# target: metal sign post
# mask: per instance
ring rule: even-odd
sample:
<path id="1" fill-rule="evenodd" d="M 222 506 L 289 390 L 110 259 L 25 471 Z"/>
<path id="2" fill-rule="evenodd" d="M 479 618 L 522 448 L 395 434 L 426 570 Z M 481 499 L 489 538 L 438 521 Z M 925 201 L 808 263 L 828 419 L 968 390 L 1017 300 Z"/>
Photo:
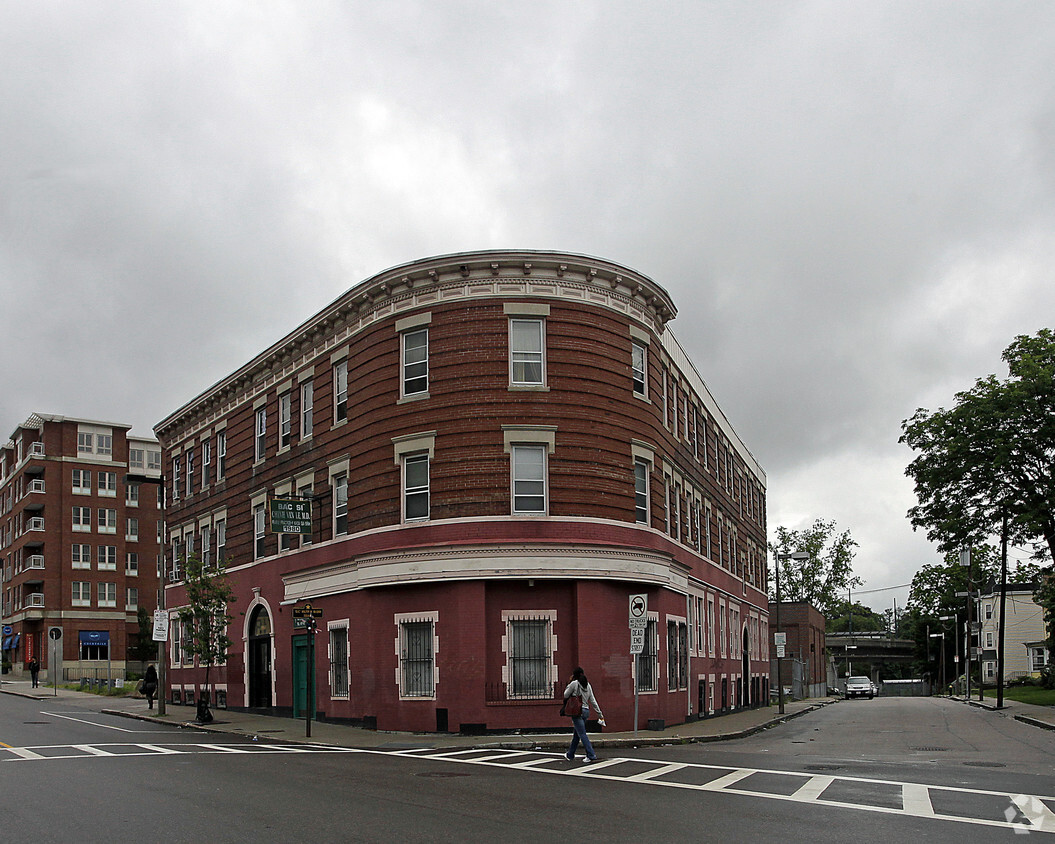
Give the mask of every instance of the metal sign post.
<path id="1" fill-rule="evenodd" d="M 324 612 L 308 603 L 301 607 L 294 607 L 292 611 L 292 618 L 305 620 L 305 627 L 308 638 L 308 672 L 307 699 L 305 707 L 305 738 L 311 738 L 311 723 L 313 716 L 315 689 L 315 653 L 314 640 L 317 627 L 316 619 L 321 618 Z"/>
<path id="2" fill-rule="evenodd" d="M 644 651 L 644 646 L 648 623 L 647 610 L 647 594 L 629 595 L 629 624 L 631 636 L 630 653 L 632 660 L 632 677 L 634 688 L 634 735 L 638 733 L 639 701 L 638 680 L 636 666 L 637 659 Z"/>
<path id="3" fill-rule="evenodd" d="M 51 652 L 49 658 L 49 665 L 53 679 L 53 696 L 57 696 L 57 684 L 59 671 L 61 670 L 61 659 L 62 649 L 61 640 L 63 631 L 61 627 L 51 627 L 48 634 L 51 645 Z"/>

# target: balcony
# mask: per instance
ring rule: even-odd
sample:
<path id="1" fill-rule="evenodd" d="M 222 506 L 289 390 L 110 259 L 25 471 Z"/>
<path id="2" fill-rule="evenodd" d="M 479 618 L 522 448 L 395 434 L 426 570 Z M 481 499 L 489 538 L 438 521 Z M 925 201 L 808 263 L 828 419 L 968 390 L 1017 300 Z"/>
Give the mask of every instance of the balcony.
<path id="1" fill-rule="evenodd" d="M 24 608 L 28 609 L 33 608 L 42 608 L 45 606 L 43 593 L 30 593 L 26 595 Z"/>
<path id="2" fill-rule="evenodd" d="M 43 494 L 45 491 L 45 483 L 43 479 L 35 479 L 30 482 L 27 492 L 27 500 L 24 508 L 26 511 L 37 512 L 44 508 L 44 501 Z"/>
<path id="3" fill-rule="evenodd" d="M 30 555 L 26 560 L 25 569 L 34 569 L 43 570 L 45 567 L 44 555 L 40 554 L 36 554 L 34 555 Z"/>
<path id="4" fill-rule="evenodd" d="M 26 459 L 45 457 L 44 442 L 33 442 L 30 446 Z M 36 475 L 43 474 L 45 468 L 43 464 L 30 462 L 26 465 L 25 473 L 28 475 Z"/>
<path id="5" fill-rule="evenodd" d="M 27 522 L 27 531 L 39 531 L 41 532 L 45 530 L 45 523 L 43 517 L 32 517 Z"/>

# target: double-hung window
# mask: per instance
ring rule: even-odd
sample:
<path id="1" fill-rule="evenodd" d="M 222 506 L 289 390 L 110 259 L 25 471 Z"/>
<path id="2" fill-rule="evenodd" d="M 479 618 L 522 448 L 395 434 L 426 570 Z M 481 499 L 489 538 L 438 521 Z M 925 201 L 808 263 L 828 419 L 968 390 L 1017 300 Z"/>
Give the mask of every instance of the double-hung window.
<path id="1" fill-rule="evenodd" d="M 255 460 L 259 461 L 264 459 L 266 452 L 266 407 L 260 407 L 256 409 L 255 418 Z"/>
<path id="2" fill-rule="evenodd" d="M 307 380 L 300 384 L 300 436 L 301 440 L 307 439 L 312 436 L 313 428 L 313 381 Z"/>
<path id="3" fill-rule="evenodd" d="M 346 359 L 335 364 L 333 368 L 334 416 L 334 423 L 344 422 L 347 418 L 348 367 Z"/>
<path id="4" fill-rule="evenodd" d="M 136 507 L 139 505 L 140 497 L 140 485 L 137 483 L 130 483 L 126 485 L 126 493 L 125 500 L 126 506 L 132 507 Z"/>
<path id="5" fill-rule="evenodd" d="M 180 500 L 180 490 L 182 478 L 182 461 L 180 457 L 175 457 L 172 461 L 172 501 Z"/>
<path id="6" fill-rule="evenodd" d="M 409 396 L 427 393 L 429 389 L 428 366 L 429 349 L 428 344 L 428 328 L 406 331 L 401 335 L 402 351 L 402 396 Z"/>
<path id="7" fill-rule="evenodd" d="M 226 530 L 226 519 L 220 519 L 215 522 L 216 542 L 216 559 L 218 567 L 222 567 L 225 560 Z"/>
<path id="8" fill-rule="evenodd" d="M 100 582 L 97 584 L 98 600 L 98 607 L 116 607 L 116 583 L 108 583 Z"/>
<path id="9" fill-rule="evenodd" d="M 212 444 L 210 440 L 206 440 L 201 443 L 202 452 L 201 471 L 202 476 L 201 483 L 202 489 L 209 488 L 212 462 Z"/>
<path id="10" fill-rule="evenodd" d="M 638 459 L 634 462 L 635 484 L 635 514 L 637 523 L 648 525 L 650 521 L 649 515 L 650 511 L 649 488 L 650 466 L 647 461 Z"/>
<path id="11" fill-rule="evenodd" d="M 435 666 L 434 662 L 435 644 L 435 620 L 431 618 L 420 618 L 412 616 L 398 620 L 399 639 L 398 650 L 400 658 L 400 696 L 406 698 L 431 698 L 435 696 Z"/>
<path id="12" fill-rule="evenodd" d="M 90 470 L 72 469 L 72 487 L 71 492 L 77 494 L 91 494 L 92 490 L 91 485 L 91 474 Z"/>
<path id="13" fill-rule="evenodd" d="M 643 345 L 636 343 L 632 343 L 632 387 L 634 395 L 644 398 L 647 397 L 647 348 Z"/>
<path id="14" fill-rule="evenodd" d="M 511 383 L 515 386 L 540 386 L 545 384 L 544 327 L 544 319 L 525 319 L 511 318 L 509 325 L 510 349 L 510 373 Z"/>
<path id="15" fill-rule="evenodd" d="M 220 431 L 216 436 L 216 448 L 217 462 L 216 477 L 217 481 L 222 480 L 225 476 L 227 443 L 226 432 Z"/>
<path id="16" fill-rule="evenodd" d="M 333 477 L 333 504 L 334 536 L 345 535 L 348 531 L 348 500 L 347 475 L 342 473 Z"/>
<path id="17" fill-rule="evenodd" d="M 97 476 L 98 486 L 98 495 L 102 497 L 116 497 L 117 491 L 117 477 L 115 472 L 110 472 L 100 471 Z"/>
<path id="18" fill-rule="evenodd" d="M 72 606 L 81 607 L 91 606 L 91 583 L 82 581 L 72 581 L 72 594 L 71 598 Z"/>
<path id="19" fill-rule="evenodd" d="M 545 445 L 523 444 L 512 446 L 512 494 L 514 514 L 543 514 L 547 512 L 546 449 Z"/>
<path id="20" fill-rule="evenodd" d="M 428 453 L 407 455 L 403 456 L 403 485 L 404 517 L 405 521 L 412 521 L 428 519 L 430 514 L 430 459 Z"/>
<path id="21" fill-rule="evenodd" d="M 194 450 L 188 450 L 186 454 L 186 485 L 185 490 L 187 496 L 191 496 L 194 491 L 195 457 Z"/>
<path id="22" fill-rule="evenodd" d="M 116 509 L 104 508 L 99 508 L 98 513 L 98 532 L 102 534 L 115 534 L 117 530 L 117 513 Z"/>
<path id="23" fill-rule="evenodd" d="M 72 545 L 72 568 L 77 569 L 91 569 L 91 545 L 76 543 Z"/>
<path id="24" fill-rule="evenodd" d="M 91 508 L 76 506 L 72 508 L 72 529 L 76 532 L 92 532 L 92 523 Z"/>
<path id="25" fill-rule="evenodd" d="M 253 509 L 254 537 L 254 559 L 258 559 L 265 556 L 266 524 L 266 511 L 265 504 L 256 504 Z"/>
<path id="26" fill-rule="evenodd" d="M 290 447 L 292 438 L 292 413 L 291 394 L 287 391 L 280 396 L 278 401 L 279 413 L 279 449 L 286 449 Z"/>

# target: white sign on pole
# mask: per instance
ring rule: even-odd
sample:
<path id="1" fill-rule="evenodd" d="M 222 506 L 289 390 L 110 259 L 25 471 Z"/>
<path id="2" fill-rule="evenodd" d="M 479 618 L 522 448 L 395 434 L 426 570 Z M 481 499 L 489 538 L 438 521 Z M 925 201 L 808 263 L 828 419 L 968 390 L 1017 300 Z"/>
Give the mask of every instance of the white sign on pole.
<path id="1" fill-rule="evenodd" d="M 785 655 L 785 645 L 781 644 L 777 644 L 777 657 L 782 659 Z"/>
<path id="2" fill-rule="evenodd" d="M 629 620 L 632 627 L 636 621 L 643 621 L 647 623 L 647 604 L 648 606 L 647 594 L 629 595 Z"/>
<path id="3" fill-rule="evenodd" d="M 167 641 L 169 624 L 168 623 L 168 614 L 163 610 L 159 609 L 154 611 L 152 639 L 157 642 L 163 642 Z"/>
<path id="4" fill-rule="evenodd" d="M 644 652 L 645 634 L 645 628 L 641 627 L 631 627 L 630 631 L 631 637 L 630 651 L 631 655 L 638 655 Z"/>
<path id="5" fill-rule="evenodd" d="M 774 644 L 781 648 L 786 645 L 786 633 L 782 632 L 776 632 L 774 635 Z"/>

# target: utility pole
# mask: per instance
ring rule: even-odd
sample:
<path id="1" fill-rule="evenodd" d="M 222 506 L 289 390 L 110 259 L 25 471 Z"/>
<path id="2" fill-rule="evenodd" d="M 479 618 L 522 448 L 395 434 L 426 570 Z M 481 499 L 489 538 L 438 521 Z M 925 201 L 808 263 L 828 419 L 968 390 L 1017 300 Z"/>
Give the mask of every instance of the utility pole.
<path id="1" fill-rule="evenodd" d="M 997 709 L 1003 709 L 1004 675 L 1005 619 L 1007 580 L 1007 559 L 1008 525 L 1006 506 L 1002 516 L 1001 543 L 1001 575 L 998 644 Z"/>

